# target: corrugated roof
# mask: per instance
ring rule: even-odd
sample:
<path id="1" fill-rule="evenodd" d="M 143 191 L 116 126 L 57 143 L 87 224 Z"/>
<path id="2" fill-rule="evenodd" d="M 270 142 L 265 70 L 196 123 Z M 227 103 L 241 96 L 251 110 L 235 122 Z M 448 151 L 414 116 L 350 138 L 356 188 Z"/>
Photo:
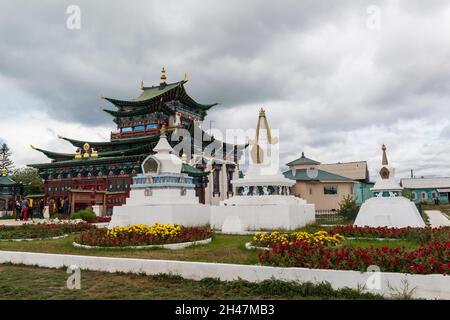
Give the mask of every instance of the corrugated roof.
<path id="1" fill-rule="evenodd" d="M 323 164 L 319 165 L 318 168 L 335 174 L 347 177 L 354 180 L 360 180 L 369 181 L 369 175 L 367 167 L 367 161 L 356 161 L 354 162 L 345 162 L 341 163 Z"/>
<path id="2" fill-rule="evenodd" d="M 428 188 L 450 188 L 450 177 L 441 177 L 439 178 L 409 178 L 401 179 L 401 185 L 405 188 L 411 189 Z"/>

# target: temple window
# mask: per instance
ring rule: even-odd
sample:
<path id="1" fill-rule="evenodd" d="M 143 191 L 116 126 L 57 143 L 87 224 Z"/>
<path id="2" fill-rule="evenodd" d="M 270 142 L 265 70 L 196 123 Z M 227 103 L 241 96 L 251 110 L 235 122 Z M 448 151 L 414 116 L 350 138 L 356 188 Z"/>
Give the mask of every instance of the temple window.
<path id="1" fill-rule="evenodd" d="M 158 127 L 158 125 L 153 123 L 151 124 L 147 124 L 146 128 L 149 129 L 157 129 Z"/>
<path id="2" fill-rule="evenodd" d="M 121 132 L 131 132 L 132 131 L 132 127 L 124 127 L 126 128 L 121 128 Z"/>
<path id="3" fill-rule="evenodd" d="M 412 192 L 412 200 L 416 200 L 417 197 L 416 192 Z"/>
<path id="4" fill-rule="evenodd" d="M 134 127 L 134 130 L 137 131 L 141 131 L 145 130 L 145 127 L 143 126 L 138 126 Z"/>

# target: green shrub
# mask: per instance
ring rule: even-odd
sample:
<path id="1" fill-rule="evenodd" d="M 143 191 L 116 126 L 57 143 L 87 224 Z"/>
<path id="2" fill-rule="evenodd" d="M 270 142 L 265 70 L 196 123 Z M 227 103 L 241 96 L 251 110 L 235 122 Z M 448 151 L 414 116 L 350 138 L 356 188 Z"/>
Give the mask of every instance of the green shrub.
<path id="1" fill-rule="evenodd" d="M 71 219 L 81 219 L 85 221 L 94 220 L 95 220 L 96 216 L 96 214 L 91 210 L 89 209 L 86 209 L 78 211 L 71 216 Z"/>
<path id="2" fill-rule="evenodd" d="M 355 200 L 351 195 L 346 195 L 339 204 L 339 214 L 344 217 L 345 220 L 353 222 L 355 220 L 359 210 L 359 208 Z"/>

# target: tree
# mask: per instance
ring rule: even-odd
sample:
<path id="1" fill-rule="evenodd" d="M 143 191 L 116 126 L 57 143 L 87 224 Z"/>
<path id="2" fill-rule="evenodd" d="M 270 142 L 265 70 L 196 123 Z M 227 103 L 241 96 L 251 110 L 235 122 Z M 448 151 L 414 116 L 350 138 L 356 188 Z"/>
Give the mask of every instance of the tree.
<path id="1" fill-rule="evenodd" d="M 355 200 L 352 195 L 346 195 L 339 204 L 339 214 L 343 216 L 346 221 L 350 221 L 352 222 L 355 220 L 359 210 L 359 208 Z"/>
<path id="2" fill-rule="evenodd" d="M 0 148 L 0 169 L 6 168 L 8 172 L 11 172 L 14 168 L 14 163 L 11 158 L 11 152 L 9 148 L 6 143 L 3 143 Z"/>
<path id="3" fill-rule="evenodd" d="M 24 195 L 37 194 L 44 194 L 44 186 L 42 178 L 39 175 L 37 169 L 31 168 L 26 167 L 24 168 L 16 169 L 13 174 L 11 178 L 15 181 L 23 186 L 23 191 Z"/>

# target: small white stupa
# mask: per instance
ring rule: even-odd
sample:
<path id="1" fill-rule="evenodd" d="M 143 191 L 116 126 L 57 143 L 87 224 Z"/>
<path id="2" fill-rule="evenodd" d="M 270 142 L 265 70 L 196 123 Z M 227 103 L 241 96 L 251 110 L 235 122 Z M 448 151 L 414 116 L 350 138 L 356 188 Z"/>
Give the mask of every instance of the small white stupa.
<path id="1" fill-rule="evenodd" d="M 173 153 L 174 151 L 168 142 L 165 132 L 164 125 L 161 130 L 161 135 L 157 144 L 153 150 L 157 154 L 150 155 L 142 162 L 142 173 L 133 178 L 133 183 L 131 186 L 130 196 L 127 200 L 125 205 L 119 206 L 114 208 L 114 212 L 108 228 L 138 224 L 142 224 L 153 225 L 154 223 L 173 224 L 178 224 L 186 226 L 192 226 L 205 225 L 209 223 L 209 207 L 199 203 L 199 199 L 195 194 L 195 186 L 193 183 L 193 178 L 185 174 L 181 173 L 183 162 L 178 156 Z"/>
<path id="2" fill-rule="evenodd" d="M 265 110 L 261 109 L 259 115 L 256 131 L 256 138 L 249 143 L 253 145 L 251 155 L 253 160 L 243 178 L 231 181 L 235 194 L 230 198 L 221 202 L 220 206 L 211 206 L 211 226 L 225 233 L 241 233 L 247 231 L 278 229 L 292 230 L 314 222 L 315 218 L 315 208 L 313 204 L 307 204 L 305 200 L 291 195 L 290 189 L 296 182 L 287 178 L 280 172 L 278 166 L 272 169 L 270 161 L 265 161 L 264 156 L 269 157 L 274 150 L 272 146 L 278 142 L 276 138 L 272 138 L 265 114 Z M 265 155 L 260 146 L 259 130 L 261 125 L 263 119 L 267 135 L 267 149 Z"/>
<path id="3" fill-rule="evenodd" d="M 373 193 L 373 197 L 365 201 L 361 207 L 354 223 L 355 226 L 384 227 L 394 227 L 398 228 L 405 227 L 425 227 L 425 224 L 418 211 L 414 203 L 401 195 L 402 187 L 395 181 L 395 169 L 389 166 L 385 146 L 383 143 L 382 150 L 382 166 L 379 171 L 379 179 L 371 190 Z"/>

